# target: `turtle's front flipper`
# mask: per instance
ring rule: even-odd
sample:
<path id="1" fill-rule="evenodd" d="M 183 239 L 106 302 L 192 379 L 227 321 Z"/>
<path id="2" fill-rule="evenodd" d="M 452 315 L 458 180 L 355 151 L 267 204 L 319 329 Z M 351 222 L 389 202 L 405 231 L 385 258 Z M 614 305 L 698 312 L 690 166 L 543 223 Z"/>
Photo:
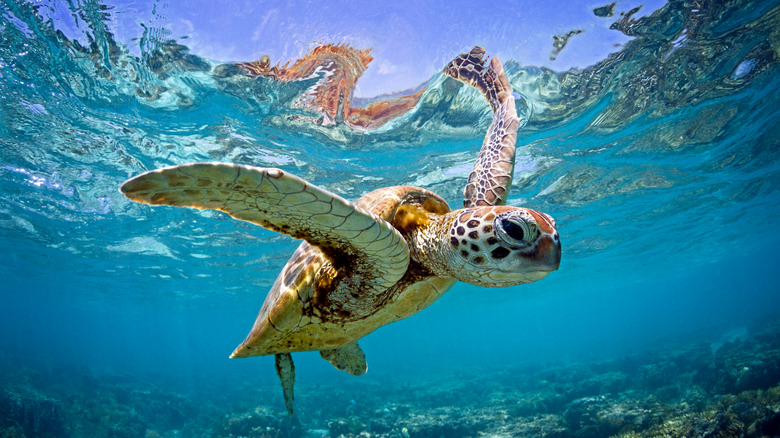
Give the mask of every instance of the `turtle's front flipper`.
<path id="1" fill-rule="evenodd" d="M 277 374 L 280 378 L 287 410 L 290 417 L 293 417 L 293 408 L 294 396 L 293 391 L 295 376 L 295 370 L 292 358 L 289 353 L 275 354 L 275 363 Z"/>
<path id="2" fill-rule="evenodd" d="M 476 46 L 470 53 L 460 55 L 448 64 L 443 71 L 449 76 L 475 87 L 483 93 L 494 111 L 494 119 L 487 133 L 473 169 L 469 176 L 464 195 L 464 207 L 502 205 L 506 203 L 511 185 L 515 159 L 515 147 L 519 123 L 511 86 L 499 60 L 494 57 L 488 66 L 484 60 L 485 50 Z"/>
<path id="3" fill-rule="evenodd" d="M 321 350 L 320 353 L 321 357 L 333 364 L 337 369 L 346 371 L 351 374 L 356 376 L 364 374 L 367 370 L 367 365 L 365 355 L 356 341 L 335 349 Z"/>
<path id="4" fill-rule="evenodd" d="M 319 248 L 334 265 L 348 270 L 350 279 L 359 279 L 360 284 L 351 285 L 350 290 L 362 291 L 360 295 L 351 302 L 346 298 L 344 311 L 353 311 L 349 305 L 363 305 L 368 307 L 402 277 L 407 269 L 410 255 L 406 241 L 392 225 L 336 195 L 281 170 L 222 163 L 193 163 L 150 171 L 132 178 L 125 182 L 120 189 L 128 198 L 142 203 L 221 210 L 237 219 L 246 221 L 304 240 Z"/>

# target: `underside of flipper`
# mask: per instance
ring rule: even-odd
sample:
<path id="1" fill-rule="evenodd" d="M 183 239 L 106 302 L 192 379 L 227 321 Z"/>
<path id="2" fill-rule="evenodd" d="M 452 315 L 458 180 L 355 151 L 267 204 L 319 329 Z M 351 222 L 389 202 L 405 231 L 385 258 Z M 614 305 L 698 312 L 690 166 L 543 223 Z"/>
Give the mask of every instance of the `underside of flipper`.
<path id="1" fill-rule="evenodd" d="M 519 122 L 511 86 L 499 60 L 493 57 L 489 63 L 484 59 L 485 51 L 482 47 L 476 47 L 468 53 L 459 55 L 445 67 L 444 73 L 453 78 L 470 85 L 481 91 L 488 101 L 494 112 L 494 119 L 487 133 L 473 169 L 469 176 L 464 193 L 464 207 L 505 205 L 511 186 L 515 160 L 515 147 Z"/>
<path id="2" fill-rule="evenodd" d="M 146 172 L 125 182 L 120 189 L 128 198 L 141 203 L 220 210 L 237 219 L 247 221 L 306 241 L 319 249 L 335 264 L 348 264 L 353 278 L 360 278 L 361 284 L 351 286 L 363 293 L 360 299 L 369 300 L 386 291 L 405 274 L 409 261 L 409 251 L 405 240 L 392 225 L 336 195 L 281 170 L 222 163 L 193 163 Z"/>
<path id="3" fill-rule="evenodd" d="M 337 369 L 346 371 L 351 374 L 356 376 L 364 374 L 367 370 L 367 364 L 365 355 L 356 341 L 335 349 L 325 350 L 321 350 L 320 354 L 322 358 L 330 362 Z"/>

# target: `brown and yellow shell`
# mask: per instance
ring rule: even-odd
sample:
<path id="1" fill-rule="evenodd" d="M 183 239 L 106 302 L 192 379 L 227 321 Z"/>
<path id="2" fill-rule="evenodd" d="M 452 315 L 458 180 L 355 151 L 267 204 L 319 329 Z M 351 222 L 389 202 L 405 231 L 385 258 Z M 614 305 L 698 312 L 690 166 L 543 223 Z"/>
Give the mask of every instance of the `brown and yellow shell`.
<path id="1" fill-rule="evenodd" d="M 244 357 L 300 351 L 333 349 L 355 341 L 384 325 L 407 317 L 430 305 L 455 283 L 454 279 L 437 277 L 412 260 L 405 274 L 397 283 L 382 293 L 361 297 L 361 290 L 343 286 L 350 283 L 358 284 L 350 267 L 360 261 L 347 259 L 337 251 L 324 251 L 303 241 L 282 270 L 271 289 L 248 337 L 233 353 L 230 357 Z M 437 195 L 424 189 L 407 186 L 398 186 L 375 190 L 360 198 L 354 204 L 388 222 L 405 236 L 426 223 L 432 215 L 446 214 L 450 209 L 446 202 Z"/>

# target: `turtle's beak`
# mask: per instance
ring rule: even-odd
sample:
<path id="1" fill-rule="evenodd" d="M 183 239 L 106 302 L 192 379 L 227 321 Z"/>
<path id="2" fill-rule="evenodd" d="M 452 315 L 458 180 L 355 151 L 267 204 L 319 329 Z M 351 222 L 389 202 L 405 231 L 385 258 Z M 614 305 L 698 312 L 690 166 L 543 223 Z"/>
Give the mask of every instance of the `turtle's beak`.
<path id="1" fill-rule="evenodd" d="M 549 215 L 530 209 L 525 210 L 533 216 L 542 234 L 538 239 L 536 243 L 536 248 L 535 261 L 540 270 L 554 271 L 559 268 L 561 257 L 561 244 L 558 232 L 556 228 L 554 219 Z"/>
<path id="2" fill-rule="evenodd" d="M 536 260 L 539 268 L 546 270 L 549 272 L 557 270 L 560 266 L 561 254 L 561 243 L 557 231 L 553 230 L 553 233 L 543 235 L 538 239 L 537 244 Z"/>

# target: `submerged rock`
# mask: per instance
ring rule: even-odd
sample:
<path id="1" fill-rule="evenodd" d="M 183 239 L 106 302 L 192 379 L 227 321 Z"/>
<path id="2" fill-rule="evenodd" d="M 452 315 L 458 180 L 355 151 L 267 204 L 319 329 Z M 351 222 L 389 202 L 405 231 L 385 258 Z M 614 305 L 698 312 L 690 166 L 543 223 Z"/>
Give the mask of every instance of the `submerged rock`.
<path id="1" fill-rule="evenodd" d="M 59 437 L 68 435 L 66 420 L 63 415 L 60 403 L 56 400 L 29 388 L 23 388 L 6 389 L 0 392 L 0 431 L 3 431 L 2 437 L 22 437 L 27 436 L 44 437 Z"/>
<path id="2" fill-rule="evenodd" d="M 125 377 L 95 376 L 83 369 L 52 368 L 3 370 L 0 377 L 0 437 L 90 437 L 99 436 L 161 438 L 204 437 L 383 438 L 513 436 L 560 438 L 620 437 L 752 437 L 780 436 L 780 323 L 772 323 L 712 349 L 703 342 L 590 363 L 515 364 L 483 369 L 460 369 L 451 374 L 399 378 L 392 383 L 357 380 L 349 384 L 301 386 L 301 409 L 293 419 L 288 418 L 278 400 L 265 400 L 264 391 L 249 383 L 229 387 L 219 385 L 196 396 L 174 393 L 165 388 Z"/>
<path id="3" fill-rule="evenodd" d="M 221 438 L 236 437 L 275 437 L 279 436 L 292 437 L 304 437 L 307 433 L 301 426 L 299 422 L 290 419 L 279 411 L 271 410 L 270 408 L 261 406 L 247 412 L 239 413 L 232 413 L 225 416 L 217 428 L 212 436 Z M 322 436 L 314 434 L 309 436 Z"/>

